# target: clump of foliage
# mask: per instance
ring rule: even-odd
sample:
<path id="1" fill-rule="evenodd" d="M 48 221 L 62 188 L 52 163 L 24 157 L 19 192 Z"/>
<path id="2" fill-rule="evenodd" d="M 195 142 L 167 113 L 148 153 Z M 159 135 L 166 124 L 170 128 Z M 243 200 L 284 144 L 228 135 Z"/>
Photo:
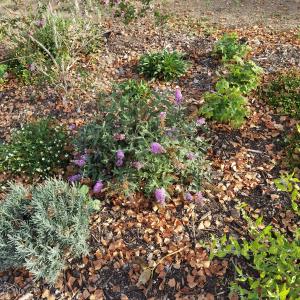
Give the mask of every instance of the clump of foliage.
<path id="1" fill-rule="evenodd" d="M 287 139 L 287 150 L 289 163 L 291 167 L 300 168 L 300 124 L 297 124 L 295 129 L 292 133 Z"/>
<path id="2" fill-rule="evenodd" d="M 114 9 L 114 17 L 121 18 L 125 24 L 128 24 L 137 19 L 146 15 L 147 12 L 151 9 L 150 5 L 152 1 L 153 0 L 145 0 L 133 1 L 123 0 L 119 1 L 111 0 L 103 0 L 104 4 L 109 6 Z"/>
<path id="3" fill-rule="evenodd" d="M 280 177 L 280 178 L 275 180 L 275 184 L 278 190 L 289 193 L 291 197 L 291 201 L 292 209 L 299 215 L 300 215 L 300 211 L 298 201 L 299 203 L 300 197 L 300 191 L 299 193 L 300 187 L 300 180 L 296 177 L 294 173 L 290 174 L 285 174 Z"/>
<path id="4" fill-rule="evenodd" d="M 65 149 L 67 145 L 67 135 L 62 126 L 55 124 L 51 119 L 43 119 L 36 122 L 30 123 L 20 129 L 13 132 L 10 142 L 2 145 L 0 145 L 0 170 L 20 174 L 25 174 L 29 176 L 34 176 L 45 177 L 56 173 L 58 169 L 64 167 L 68 160 L 68 154 Z"/>
<path id="5" fill-rule="evenodd" d="M 184 55 L 176 51 L 172 52 L 165 50 L 161 52 L 144 54 L 140 59 L 138 67 L 139 73 L 150 79 L 158 79 L 162 80 L 169 81 L 176 79 L 183 75 L 187 71 L 188 63 L 184 59 Z"/>
<path id="6" fill-rule="evenodd" d="M 244 62 L 243 60 L 239 59 L 238 58 L 238 62 L 234 64 L 228 65 L 228 69 L 229 71 L 226 77 L 226 79 L 229 83 L 231 87 L 232 86 L 240 89 L 243 94 L 246 94 L 253 90 L 254 90 L 258 87 L 263 70 L 252 61 L 250 61 Z"/>
<path id="7" fill-rule="evenodd" d="M 0 64 L 0 84 L 4 83 L 5 82 L 5 78 L 7 71 L 8 68 L 6 64 Z"/>
<path id="8" fill-rule="evenodd" d="M 239 127 L 244 123 L 245 119 L 249 112 L 247 105 L 247 100 L 241 93 L 240 89 L 235 87 L 230 87 L 229 82 L 224 79 L 217 81 L 216 88 L 216 92 L 212 93 L 206 93 L 204 96 L 205 102 L 198 112 L 208 118 L 222 122 L 229 123 L 234 127 Z"/>
<path id="9" fill-rule="evenodd" d="M 157 10 L 155 11 L 154 12 L 154 18 L 156 26 L 162 26 L 166 24 L 170 18 L 170 15 L 168 14 L 163 13 L 158 10 Z"/>
<path id="10" fill-rule="evenodd" d="M 269 103 L 275 107 L 278 107 L 281 112 L 298 118 L 300 117 L 300 76 L 299 72 L 292 72 L 280 75 L 269 83 L 263 90 L 262 93 L 264 97 Z"/>
<path id="11" fill-rule="evenodd" d="M 102 95 L 99 106 L 102 118 L 85 126 L 81 129 L 75 142 L 75 147 L 79 153 L 87 153 L 87 159 L 82 170 L 83 177 L 87 176 L 95 180 L 103 180 L 109 182 L 115 190 L 119 190 L 127 195 L 137 192 L 141 192 L 147 195 L 153 194 L 155 189 L 162 188 L 171 192 L 174 184 L 180 185 L 182 190 L 196 192 L 200 189 L 203 178 L 207 176 L 207 164 L 204 159 L 206 148 L 204 138 L 197 135 L 197 125 L 195 121 L 188 119 L 183 103 L 176 105 L 164 97 L 152 92 L 148 85 L 144 81 L 138 82 L 130 80 L 115 87 L 114 91 L 109 95 Z"/>
<path id="12" fill-rule="evenodd" d="M 88 225 L 89 223 L 89 215 L 91 211 L 90 202 L 87 194 L 84 189 L 80 189 L 74 186 L 70 186 L 65 182 L 60 180 L 50 179 L 41 184 L 29 189 L 17 184 L 10 184 L 10 190 L 4 200 L 0 205 L 0 268 L 4 270 L 11 267 L 19 267 L 23 266 L 33 273 L 37 279 L 44 278 L 51 283 L 54 283 L 59 273 L 64 267 L 68 259 L 75 257 L 79 257 L 88 252 L 87 240 L 89 235 Z"/>
<path id="13" fill-rule="evenodd" d="M 250 47 L 245 44 L 238 39 L 238 35 L 235 33 L 231 33 L 229 34 L 224 34 L 222 38 L 218 40 L 213 50 L 213 53 L 218 56 L 225 62 L 230 61 L 238 57 L 242 58 L 246 56 L 249 52 L 250 51 Z"/>
<path id="14" fill-rule="evenodd" d="M 284 235 L 274 229 L 270 225 L 261 230 L 262 224 L 262 218 L 259 218 L 254 225 L 252 221 L 248 216 L 247 220 L 251 227 L 249 233 L 251 237 L 250 242 L 245 239 L 239 240 L 232 236 L 224 236 L 220 240 L 214 239 L 212 244 L 211 253 L 211 259 L 215 256 L 223 258 L 227 255 L 232 255 L 245 258 L 252 272 L 245 272 L 245 266 L 236 265 L 237 276 L 236 281 L 231 283 L 231 291 L 238 294 L 242 299 L 298 299 L 300 292 L 300 266 L 298 262 L 300 255 L 300 229 L 297 230 L 293 239 L 289 239 Z"/>
<path id="15" fill-rule="evenodd" d="M 61 12 L 50 9 L 39 9 L 37 15 L 33 16 L 31 15 L 21 19 L 13 19 L 9 18 L 0 22 L 0 31 L 3 32 L 5 42 L 9 50 L 9 56 L 7 59 L 10 69 L 26 81 L 37 80 L 45 80 L 55 83 L 60 83 L 67 85 L 67 80 L 80 54 L 89 54 L 101 47 L 102 35 L 98 23 L 87 16 L 82 16 L 75 11 L 73 16 L 62 15 Z"/>

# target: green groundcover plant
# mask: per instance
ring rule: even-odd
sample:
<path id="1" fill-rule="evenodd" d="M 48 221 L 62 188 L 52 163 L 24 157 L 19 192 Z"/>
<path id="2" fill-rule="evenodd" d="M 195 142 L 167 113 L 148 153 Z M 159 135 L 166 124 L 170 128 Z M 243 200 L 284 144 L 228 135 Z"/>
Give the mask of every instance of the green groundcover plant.
<path id="1" fill-rule="evenodd" d="M 300 266 L 299 262 L 300 252 L 300 232 L 299 228 L 291 239 L 287 237 L 270 226 L 270 225 L 261 230 L 262 222 L 262 218 L 258 219 L 255 224 L 247 217 L 249 224 L 252 224 L 249 232 L 251 237 L 250 242 L 245 239 L 239 240 L 232 236 L 223 236 L 221 240 L 213 239 L 211 250 L 211 259 L 215 256 L 223 258 L 228 255 L 245 258 L 247 265 L 247 270 L 252 270 L 249 272 L 245 270 L 245 264 L 242 265 L 236 264 L 235 267 L 237 274 L 236 280 L 231 283 L 231 292 L 237 293 L 241 299 L 278 299 L 283 300 L 287 299 L 294 300 L 299 299 L 300 289 Z"/>
<path id="2" fill-rule="evenodd" d="M 75 141 L 75 147 L 79 153 L 74 163 L 81 167 L 79 176 L 71 179 L 77 179 L 81 177 L 89 177 L 96 181 L 104 181 L 116 191 L 117 190 L 128 195 L 137 192 L 141 192 L 147 195 L 153 195 L 156 190 L 162 191 L 163 199 L 167 198 L 167 191 L 171 191 L 172 186 L 177 184 L 183 192 L 195 193 L 200 190 L 203 179 L 208 176 L 208 165 L 204 158 L 207 146 L 203 137 L 198 134 L 198 129 L 203 131 L 204 123 L 188 118 L 183 102 L 181 92 L 177 90 L 175 103 L 153 92 L 146 83 L 129 80 L 115 87 L 114 91 L 109 95 L 102 95 L 99 106 L 101 118 L 81 128 Z"/>
<path id="3" fill-rule="evenodd" d="M 214 54 L 221 58 L 223 62 L 226 62 L 234 60 L 236 58 L 242 58 L 246 56 L 249 52 L 251 50 L 249 46 L 242 42 L 238 39 L 238 35 L 236 33 L 232 33 L 228 34 L 226 32 L 217 42 L 213 50 L 213 54 Z"/>
<path id="4" fill-rule="evenodd" d="M 158 79 L 162 80 L 169 81 L 176 79 L 182 76 L 186 72 L 188 67 L 188 63 L 184 59 L 184 54 L 180 53 L 176 51 L 172 52 L 167 51 L 166 49 L 161 52 L 144 54 L 140 59 L 138 67 L 139 73 L 150 79 Z"/>
<path id="5" fill-rule="evenodd" d="M 300 74 L 297 70 L 289 73 L 279 75 L 279 76 L 270 82 L 267 86 L 263 87 L 262 92 L 263 97 L 273 106 L 278 108 L 283 114 L 287 114 L 299 118 L 300 116 Z"/>
<path id="6" fill-rule="evenodd" d="M 300 210 L 299 206 L 300 194 L 299 189 L 300 191 L 300 181 L 294 173 L 290 174 L 282 174 L 280 178 L 275 180 L 275 184 L 278 190 L 289 193 L 291 198 L 291 204 L 293 211 L 299 215 L 300 215 Z"/>
<path id="7" fill-rule="evenodd" d="M 8 68 L 6 64 L 0 64 L 0 84 L 4 83 L 5 81 L 5 77 L 7 73 L 7 70 Z"/>
<path id="8" fill-rule="evenodd" d="M 248 61 L 244 62 L 242 59 L 238 59 L 235 64 L 228 65 L 228 73 L 225 79 L 229 82 L 230 86 L 235 87 L 240 89 L 243 94 L 247 94 L 251 91 L 256 89 L 260 82 L 261 77 L 263 70 L 252 61 Z"/>
<path id="9" fill-rule="evenodd" d="M 37 279 L 44 278 L 50 283 L 54 283 L 57 277 L 64 267 L 69 259 L 75 257 L 79 257 L 88 252 L 87 240 L 89 236 L 89 216 L 92 210 L 92 200 L 90 200 L 87 193 L 88 189 L 71 186 L 62 180 L 50 179 L 43 183 L 29 189 L 17 184 L 11 184 L 9 191 L 4 200 L 0 204 L 0 269 L 3 270 L 13 267 L 25 267 L 34 274 Z"/>
<path id="10" fill-rule="evenodd" d="M 239 88 L 234 87 L 230 87 L 229 82 L 224 79 L 222 79 L 217 82 L 216 87 L 216 92 L 210 93 L 206 93 L 204 96 L 205 101 L 202 107 L 200 108 L 199 113 L 207 118 L 222 122 L 227 123 L 234 127 L 240 127 L 244 122 L 246 117 L 249 113 L 247 106 L 247 100 L 242 94 Z"/>
<path id="11" fill-rule="evenodd" d="M 60 169 L 64 167 L 68 161 L 68 152 L 65 150 L 68 142 L 67 134 L 63 127 L 57 124 L 53 121 L 49 119 L 40 119 L 42 120 L 27 124 L 20 129 L 13 132 L 10 142 L 0 145 L 0 171 L 6 171 L 11 173 L 24 174 L 30 176 L 46 177 L 46 176 L 57 173 Z"/>
<path id="12" fill-rule="evenodd" d="M 297 124 L 294 131 L 293 131 L 291 135 L 287 137 L 286 142 L 286 146 L 289 166 L 292 168 L 300 168 L 300 124 Z"/>

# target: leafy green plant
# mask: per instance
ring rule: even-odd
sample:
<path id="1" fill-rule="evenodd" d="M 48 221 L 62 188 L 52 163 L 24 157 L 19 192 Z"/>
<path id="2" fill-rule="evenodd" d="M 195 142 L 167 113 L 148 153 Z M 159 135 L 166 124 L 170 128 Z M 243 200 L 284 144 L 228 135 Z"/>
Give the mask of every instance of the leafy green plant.
<path id="1" fill-rule="evenodd" d="M 50 179 L 41 184 L 28 189 L 21 185 L 11 184 L 10 189 L 3 202 L 0 203 L 0 269 L 4 270 L 11 267 L 19 267 L 23 266 L 33 273 L 37 279 L 44 278 L 51 283 L 54 283 L 57 277 L 62 270 L 69 259 L 75 257 L 79 257 L 88 252 L 87 240 L 89 235 L 89 216 L 92 210 L 90 203 L 93 202 L 89 198 L 85 188 L 80 189 L 60 180 Z"/>
<path id="2" fill-rule="evenodd" d="M 5 82 L 5 78 L 7 69 L 8 69 L 6 64 L 0 64 L 0 84 L 4 83 Z"/>
<path id="3" fill-rule="evenodd" d="M 234 87 L 230 87 L 228 82 L 223 79 L 217 82 L 216 87 L 216 93 L 206 93 L 204 96 L 205 102 L 199 111 L 200 114 L 212 119 L 222 122 L 230 123 L 230 125 L 234 127 L 238 127 L 242 125 L 246 116 L 247 116 L 249 112 L 247 108 L 247 98 L 243 97 L 239 89 Z"/>
<path id="4" fill-rule="evenodd" d="M 57 125 L 49 119 L 43 119 L 34 123 L 29 123 L 19 130 L 13 132 L 10 142 L 2 145 L 0 145 L 0 170 L 20 174 L 25 174 L 29 176 L 37 176 L 44 177 L 56 173 L 58 169 L 64 167 L 68 160 L 68 154 L 65 149 L 67 142 L 67 135 L 62 126 Z"/>
<path id="5" fill-rule="evenodd" d="M 294 173 L 290 174 L 286 174 L 282 175 L 279 179 L 274 180 L 276 186 L 278 190 L 285 192 L 288 192 L 291 196 L 291 201 L 292 209 L 299 215 L 300 215 L 300 211 L 298 201 L 299 203 L 300 198 L 300 194 L 299 189 L 300 191 L 300 184 L 299 186 L 300 181 L 295 175 Z"/>
<path id="6" fill-rule="evenodd" d="M 246 56 L 250 50 L 250 47 L 240 41 L 239 42 L 238 36 L 236 33 L 232 33 L 228 34 L 227 33 L 222 36 L 222 38 L 218 40 L 213 50 L 213 54 L 217 55 L 218 56 L 225 62 L 233 60 L 237 57 L 238 57 L 242 58 Z"/>
<path id="7" fill-rule="evenodd" d="M 252 61 L 249 61 L 245 62 L 241 59 L 238 59 L 237 63 L 229 65 L 228 66 L 229 71 L 226 77 L 225 77 L 228 82 L 229 82 L 230 86 L 232 86 L 240 89 L 243 94 L 246 94 L 255 89 L 256 89 L 259 84 L 261 75 L 264 71 Z"/>
<path id="8" fill-rule="evenodd" d="M 298 262 L 300 255 L 300 230 L 298 229 L 292 241 L 284 235 L 274 229 L 270 225 L 261 230 L 257 229 L 262 227 L 262 216 L 256 222 L 249 231 L 251 238 L 250 242 L 245 239 L 239 240 L 232 236 L 224 236 L 218 241 L 215 237 L 212 243 L 210 257 L 211 259 L 216 256 L 222 258 L 228 255 L 243 257 L 248 265 L 249 272 L 245 271 L 245 264 L 241 266 L 237 264 L 235 267 L 237 272 L 236 282 L 231 282 L 231 292 L 238 293 L 241 299 L 278 299 L 283 300 L 288 299 L 295 300 L 299 298 L 300 288 L 300 266 Z"/>
<path id="9" fill-rule="evenodd" d="M 170 15 L 168 14 L 163 13 L 158 10 L 157 10 L 155 11 L 154 12 L 154 17 L 156 26 L 162 26 L 166 24 L 170 18 Z"/>
<path id="10" fill-rule="evenodd" d="M 273 80 L 266 86 L 263 88 L 262 93 L 263 97 L 274 107 L 278 107 L 281 112 L 298 118 L 300 117 L 300 76 L 299 72 L 290 72 L 286 74 L 282 74 Z"/>
<path id="11" fill-rule="evenodd" d="M 140 59 L 138 67 L 139 73 L 150 79 L 159 79 L 167 81 L 170 81 L 180 77 L 185 73 L 188 67 L 188 63 L 183 59 L 184 55 L 176 51 L 172 52 L 165 50 L 164 51 L 155 53 L 151 53 L 143 55 Z"/>
<path id="12" fill-rule="evenodd" d="M 286 145 L 288 161 L 290 167 L 293 168 L 300 168 L 300 124 L 297 124 L 295 129 L 286 139 Z"/>
<path id="13" fill-rule="evenodd" d="M 95 180 L 103 180 L 109 183 L 114 191 L 118 190 L 127 195 L 137 192 L 141 192 L 150 195 L 157 188 L 171 189 L 174 184 L 180 185 L 182 189 L 194 192 L 199 191 L 203 178 L 208 177 L 208 168 L 204 158 L 206 149 L 206 143 L 203 137 L 197 136 L 197 127 L 196 122 L 188 119 L 186 115 L 186 109 L 181 105 L 176 105 L 165 98 L 152 92 L 148 85 L 144 81 L 138 82 L 130 80 L 115 87 L 111 95 L 102 95 L 99 106 L 102 117 L 97 121 L 83 127 L 79 132 L 75 142 L 75 147 L 78 153 L 87 153 L 88 158 L 81 171 L 84 177 L 89 177 Z"/>

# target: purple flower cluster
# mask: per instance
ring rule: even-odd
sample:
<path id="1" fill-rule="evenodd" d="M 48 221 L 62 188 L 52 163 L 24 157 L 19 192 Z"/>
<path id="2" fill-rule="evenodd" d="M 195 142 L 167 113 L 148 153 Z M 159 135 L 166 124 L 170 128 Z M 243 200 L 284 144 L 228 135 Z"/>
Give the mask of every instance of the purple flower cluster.
<path id="1" fill-rule="evenodd" d="M 73 162 L 76 166 L 81 167 L 83 167 L 86 163 L 88 158 L 87 154 L 82 154 L 84 155 L 80 155 L 79 159 L 73 160 Z"/>
<path id="2" fill-rule="evenodd" d="M 161 154 L 165 152 L 165 150 L 162 145 L 156 142 L 152 142 L 154 143 L 151 143 L 151 152 L 155 154 Z"/>
<path id="3" fill-rule="evenodd" d="M 155 194 L 155 198 L 159 204 L 164 204 L 165 202 L 166 196 L 166 192 L 164 188 L 157 188 L 154 193 Z"/>
<path id="4" fill-rule="evenodd" d="M 196 124 L 200 126 L 204 125 L 206 122 L 205 118 L 202 117 L 202 118 L 197 119 Z"/>
<path id="5" fill-rule="evenodd" d="M 124 161 L 125 155 L 123 150 L 118 150 L 116 153 L 116 165 L 117 167 L 121 167 L 124 163 Z"/>
<path id="6" fill-rule="evenodd" d="M 182 101 L 183 97 L 180 89 L 177 85 L 176 87 L 175 96 L 175 101 L 176 105 L 180 105 Z"/>
<path id="7" fill-rule="evenodd" d="M 196 158 L 196 154 L 192 152 L 190 152 L 187 154 L 187 158 L 190 160 L 195 160 Z"/>
<path id="8" fill-rule="evenodd" d="M 163 111 L 164 112 L 160 112 L 159 115 L 160 119 L 163 120 L 167 117 L 166 116 L 167 113 Z"/>
<path id="9" fill-rule="evenodd" d="M 82 177 L 81 174 L 76 174 L 68 177 L 68 181 L 71 183 L 74 183 L 80 181 Z"/>
<path id="10" fill-rule="evenodd" d="M 95 184 L 93 188 L 93 192 L 97 194 L 101 192 L 103 188 L 104 185 L 102 181 L 100 180 L 98 180 Z"/>
<path id="11" fill-rule="evenodd" d="M 187 201 L 192 201 L 193 199 L 193 195 L 192 197 L 191 193 L 187 192 L 186 194 L 185 192 L 184 199 Z"/>

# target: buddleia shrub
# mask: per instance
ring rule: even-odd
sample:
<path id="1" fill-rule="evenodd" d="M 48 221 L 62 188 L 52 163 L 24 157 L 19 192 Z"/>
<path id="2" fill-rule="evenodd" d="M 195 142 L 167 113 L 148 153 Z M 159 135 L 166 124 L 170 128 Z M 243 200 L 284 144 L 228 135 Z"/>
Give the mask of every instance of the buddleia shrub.
<path id="1" fill-rule="evenodd" d="M 252 61 L 248 61 L 244 62 L 243 60 L 239 59 L 237 63 L 228 65 L 228 73 L 225 77 L 228 82 L 229 82 L 230 86 L 234 87 L 239 88 L 242 93 L 246 94 L 253 90 L 254 90 L 258 87 L 263 70 Z"/>
<path id="2" fill-rule="evenodd" d="M 141 192 L 147 196 L 151 196 L 156 188 L 163 188 L 170 191 L 176 183 L 184 191 L 196 192 L 200 190 L 203 180 L 208 177 L 208 165 L 205 159 L 207 144 L 203 136 L 199 135 L 196 121 L 188 117 L 187 110 L 183 103 L 176 103 L 171 101 L 164 95 L 160 95 L 152 91 L 145 82 L 138 82 L 130 80 L 116 86 L 113 92 L 107 95 L 102 95 L 99 106 L 99 119 L 81 128 L 75 141 L 75 148 L 85 159 L 80 170 L 82 177 L 88 177 L 95 181 L 99 180 L 104 181 L 114 192 L 118 191 L 126 195 L 131 195 L 137 192 Z"/>
<path id="3" fill-rule="evenodd" d="M 224 79 L 217 81 L 216 88 L 216 92 L 209 92 L 204 95 L 204 99 L 205 101 L 202 107 L 200 108 L 199 113 L 207 118 L 209 118 L 221 122 L 228 123 L 234 127 L 240 127 L 244 122 L 246 117 L 249 113 L 247 106 L 247 100 L 242 94 L 239 88 L 231 87 L 228 82 Z"/>
<path id="4" fill-rule="evenodd" d="M 161 52 L 144 54 L 140 59 L 138 66 L 139 73 L 143 75 L 149 79 L 158 79 L 162 80 L 169 81 L 176 79 L 184 75 L 188 68 L 188 63 L 184 59 L 184 55 L 176 51 L 172 52 L 165 50 Z"/>
<path id="5" fill-rule="evenodd" d="M 281 112 L 288 115 L 299 118 L 300 116 L 300 72 L 295 71 L 284 74 L 281 74 L 274 79 L 262 89 L 262 94 L 268 103 L 277 108 Z"/>
<path id="6" fill-rule="evenodd" d="M 250 47 L 240 41 L 237 34 L 236 33 L 232 33 L 228 34 L 226 33 L 217 41 L 215 45 L 213 50 L 213 54 L 221 58 L 223 62 L 227 62 L 232 60 L 238 57 L 242 58 L 246 56 L 251 49 L 250 48 Z"/>
<path id="7" fill-rule="evenodd" d="M 34 274 L 37 279 L 44 278 L 50 283 L 54 283 L 57 277 L 66 264 L 67 260 L 74 257 L 79 257 L 88 252 L 88 248 L 87 241 L 89 234 L 88 226 L 89 222 L 89 215 L 91 211 L 90 201 L 84 191 L 75 186 L 69 186 L 69 184 L 63 181 L 54 179 L 49 179 L 42 184 L 29 188 L 16 184 L 11 184 L 9 191 L 4 200 L 0 204 L 0 269 L 4 270 L 11 267 L 25 267 Z"/>
<path id="8" fill-rule="evenodd" d="M 57 124 L 53 121 L 49 119 L 41 119 L 39 121 L 27 124 L 19 130 L 15 130 L 12 134 L 11 141 L 0 146 L 0 170 L 18 174 L 24 174 L 28 176 L 46 177 L 46 176 L 57 173 L 65 166 L 68 161 L 68 154 L 66 150 L 67 142 L 67 134 L 63 127 Z"/>

